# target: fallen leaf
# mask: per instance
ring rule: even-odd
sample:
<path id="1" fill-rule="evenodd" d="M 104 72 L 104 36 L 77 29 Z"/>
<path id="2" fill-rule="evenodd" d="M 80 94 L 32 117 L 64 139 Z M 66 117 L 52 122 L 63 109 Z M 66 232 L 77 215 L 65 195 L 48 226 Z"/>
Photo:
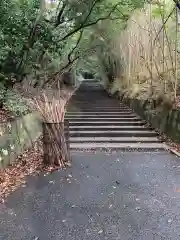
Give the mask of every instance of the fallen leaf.
<path id="1" fill-rule="evenodd" d="M 26 187 L 26 176 L 33 175 L 37 175 L 41 172 L 44 172 L 44 176 L 46 176 L 54 171 L 55 171 L 61 168 L 54 166 L 47 166 L 43 164 L 43 147 L 42 142 L 40 137 L 33 145 L 32 148 L 27 149 L 26 151 L 17 157 L 16 161 L 15 161 L 5 169 L 0 169 L 0 202 L 4 203 L 5 199 L 11 192 L 16 190 L 18 187 L 23 186 L 21 187 Z M 54 183 L 54 181 L 50 181 L 49 183 Z"/>
<path id="2" fill-rule="evenodd" d="M 50 184 L 54 184 L 54 181 L 49 181 Z"/>

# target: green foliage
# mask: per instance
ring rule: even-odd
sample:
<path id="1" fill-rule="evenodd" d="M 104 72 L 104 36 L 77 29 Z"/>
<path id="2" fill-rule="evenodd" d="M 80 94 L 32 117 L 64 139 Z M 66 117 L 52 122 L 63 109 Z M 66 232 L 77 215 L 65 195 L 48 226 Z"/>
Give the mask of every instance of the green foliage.
<path id="1" fill-rule="evenodd" d="M 15 77 L 16 81 L 21 81 L 25 74 L 29 74 L 35 78 L 37 74 L 44 74 L 60 72 L 72 68 L 78 67 L 85 62 L 89 62 L 88 57 L 95 54 L 95 47 L 99 52 L 99 43 L 101 45 L 100 49 L 107 51 L 107 45 L 109 45 L 112 36 L 125 26 L 125 24 L 132 11 L 143 4 L 143 0 L 82 0 L 72 1 L 60 0 L 49 6 L 45 0 L 3 0 L 0 6 L 0 73 L 11 79 L 11 76 Z M 104 19 L 109 19 L 108 25 L 103 25 Z M 100 40 L 102 32 L 105 39 L 104 43 Z M 93 62 L 93 66 L 97 65 L 97 58 Z"/>
<path id="2" fill-rule="evenodd" d="M 2 102 L 5 96 L 6 91 L 3 84 L 0 83 L 0 102 Z"/>
<path id="3" fill-rule="evenodd" d="M 29 113 L 29 109 L 27 104 L 26 104 L 25 100 L 23 100 L 21 96 L 13 92 L 8 90 L 6 93 L 3 106 L 14 114 L 14 115 L 19 116 Z"/>
<path id="4" fill-rule="evenodd" d="M 95 26 L 93 26 L 85 31 L 85 34 L 90 41 L 86 40 L 86 46 L 94 46 L 98 45 L 94 54 L 94 52 L 88 56 L 82 61 L 77 62 L 80 69 L 84 68 L 89 69 L 99 77 L 103 78 L 112 78 L 116 73 L 117 67 L 119 67 L 118 61 L 119 57 L 116 52 L 113 51 L 113 45 L 115 40 L 120 34 L 122 30 L 126 27 L 127 21 L 131 15 L 132 11 L 143 6 L 144 1 L 139 0 L 133 1 L 135 0 L 123 0 L 119 1 L 115 0 L 106 0 L 104 4 L 99 6 L 98 10 L 100 13 L 105 5 L 106 11 L 107 12 L 112 9 L 114 5 L 118 4 L 117 9 L 111 13 L 111 17 L 103 21 L 98 22 Z M 85 38 L 82 39 L 85 41 Z"/>

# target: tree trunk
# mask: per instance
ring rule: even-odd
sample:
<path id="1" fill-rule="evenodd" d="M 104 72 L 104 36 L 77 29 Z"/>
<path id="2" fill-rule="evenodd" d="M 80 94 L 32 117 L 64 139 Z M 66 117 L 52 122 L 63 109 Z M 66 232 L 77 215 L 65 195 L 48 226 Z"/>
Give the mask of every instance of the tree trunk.
<path id="1" fill-rule="evenodd" d="M 43 123 L 43 139 L 44 159 L 44 163 L 47 164 L 56 165 L 62 167 L 64 167 L 70 163 L 69 141 L 69 125 L 67 121 L 64 123 L 65 122 L 55 123 Z"/>

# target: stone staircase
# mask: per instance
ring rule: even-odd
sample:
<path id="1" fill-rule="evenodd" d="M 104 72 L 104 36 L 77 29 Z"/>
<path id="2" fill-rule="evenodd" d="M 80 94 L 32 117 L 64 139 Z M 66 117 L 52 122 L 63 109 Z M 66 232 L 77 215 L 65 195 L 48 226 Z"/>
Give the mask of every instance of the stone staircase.
<path id="1" fill-rule="evenodd" d="M 99 83 L 91 81 L 84 81 L 81 85 L 72 98 L 68 106 L 68 110 L 64 118 L 69 121 L 70 137 L 70 148 L 74 150 L 83 149 L 81 150 L 96 149 L 119 149 L 125 151 L 139 150 L 146 151 L 165 151 L 165 145 L 158 138 L 158 134 L 149 127 L 145 127 L 145 122 L 130 109 L 122 103 L 121 103 L 116 99 L 111 98 Z"/>

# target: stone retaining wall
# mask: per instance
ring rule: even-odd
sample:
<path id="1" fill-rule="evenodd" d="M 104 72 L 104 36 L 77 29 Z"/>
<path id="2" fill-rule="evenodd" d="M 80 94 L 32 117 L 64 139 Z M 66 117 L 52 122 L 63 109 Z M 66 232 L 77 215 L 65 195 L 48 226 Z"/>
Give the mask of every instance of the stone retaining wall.
<path id="1" fill-rule="evenodd" d="M 17 156 L 23 152 L 26 149 L 32 146 L 32 143 L 41 135 L 42 131 L 41 121 L 39 115 L 36 113 L 31 113 L 15 120 L 11 122 L 5 123 L 0 123 L 0 168 L 5 167 L 13 162 Z"/>
<path id="2" fill-rule="evenodd" d="M 157 106 L 155 109 L 150 102 L 137 99 L 131 99 L 123 96 L 120 92 L 116 92 L 113 96 L 114 96 L 129 106 L 143 119 L 147 121 L 153 128 L 157 129 L 162 133 L 164 133 L 175 141 L 180 143 L 180 110 L 178 109 L 170 109 L 170 110 L 161 106 Z"/>
<path id="3" fill-rule="evenodd" d="M 28 114 L 11 122 L 5 123 L 0 123 L 0 168 L 4 168 L 13 162 L 19 154 L 23 153 L 26 149 L 32 146 L 33 142 L 34 142 L 41 136 L 42 132 L 42 120 L 39 115 L 38 113 L 34 112 L 29 114 Z M 71 89 L 71 94 L 73 94 L 78 88 L 80 84 L 78 84 L 78 77 L 77 80 L 77 84 L 74 88 L 74 90 Z"/>

